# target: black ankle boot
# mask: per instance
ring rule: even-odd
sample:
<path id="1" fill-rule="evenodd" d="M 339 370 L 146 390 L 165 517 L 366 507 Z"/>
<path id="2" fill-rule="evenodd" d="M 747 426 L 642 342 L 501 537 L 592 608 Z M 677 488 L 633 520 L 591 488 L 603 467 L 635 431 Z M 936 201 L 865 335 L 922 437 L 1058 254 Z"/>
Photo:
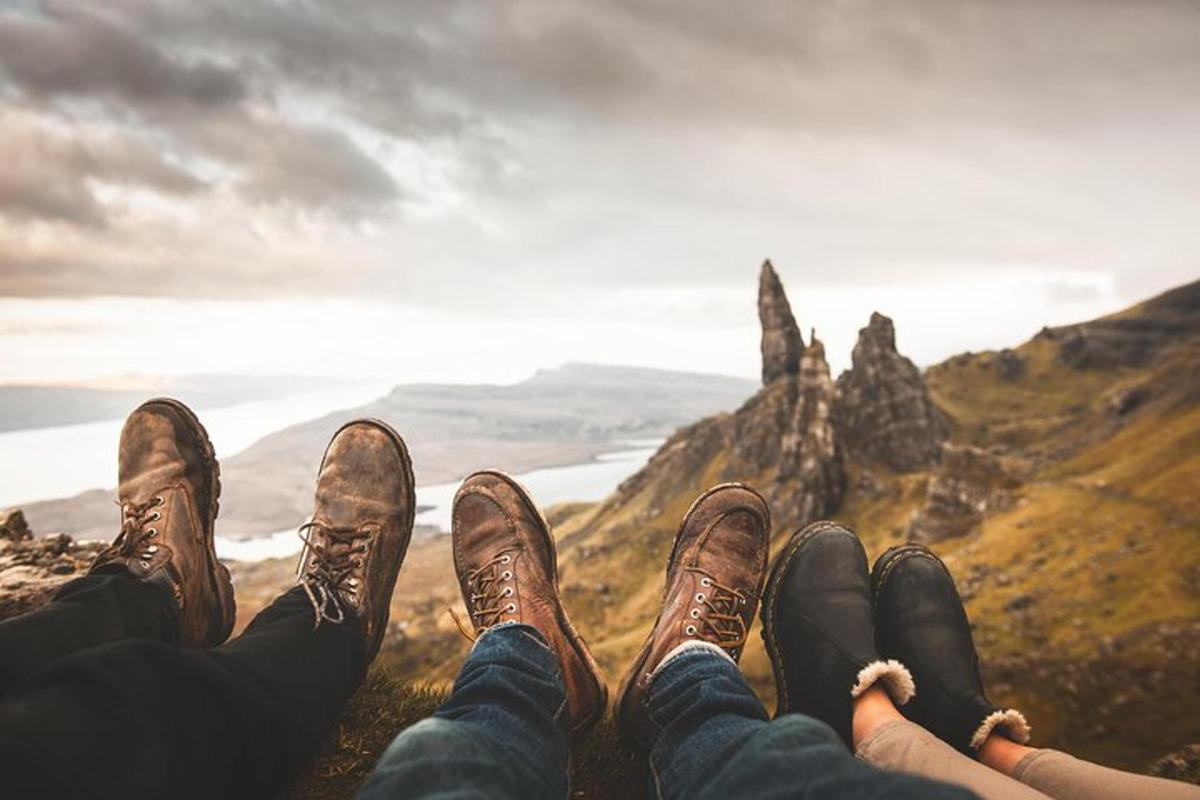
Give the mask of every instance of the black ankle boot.
<path id="1" fill-rule="evenodd" d="M 852 747 L 852 701 L 880 680 L 898 706 L 907 702 L 914 692 L 910 673 L 897 661 L 881 661 L 875 646 L 866 553 L 855 534 L 832 522 L 817 522 L 796 533 L 776 561 L 770 574 L 762 606 L 763 634 L 774 671 L 778 695 L 777 716 L 787 713 L 804 713 L 826 722 Z"/>
<path id="2" fill-rule="evenodd" d="M 891 548 L 876 561 L 871 578 L 874 601 L 876 636 L 879 648 L 886 657 L 902 660 L 912 671 L 918 694 L 904 710 L 905 715 L 964 753 L 974 756 L 993 729 L 1001 729 L 1007 737 L 1022 744 L 1029 740 L 1029 727 L 1021 712 L 996 707 L 986 697 L 968 619 L 951 575 L 941 560 L 923 545 L 909 544 Z"/>

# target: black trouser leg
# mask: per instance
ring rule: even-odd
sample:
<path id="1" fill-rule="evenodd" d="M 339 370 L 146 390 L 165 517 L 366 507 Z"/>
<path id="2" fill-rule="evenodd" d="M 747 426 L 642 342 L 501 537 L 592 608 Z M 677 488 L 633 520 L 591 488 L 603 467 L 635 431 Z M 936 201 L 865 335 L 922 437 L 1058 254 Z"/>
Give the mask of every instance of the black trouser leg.
<path id="1" fill-rule="evenodd" d="M 57 659 L 105 643 L 137 638 L 167 640 L 176 634 L 167 596 L 160 588 L 144 583 L 125 571 L 90 575 L 66 583 L 46 607 L 0 622 L 0 699 L 6 697 L 25 679 Z"/>
<path id="2" fill-rule="evenodd" d="M 312 609 L 302 589 L 296 586 L 259 614 L 242 636 L 214 650 L 184 650 L 157 641 L 131 640 L 107 644 L 68 656 L 38 672 L 0 706 L 0 770 L 9 796 L 160 798 L 270 798 L 291 781 L 326 736 L 349 694 L 361 683 L 366 667 L 364 638 L 360 622 L 350 613 L 340 626 L 324 622 L 314 631 Z"/>

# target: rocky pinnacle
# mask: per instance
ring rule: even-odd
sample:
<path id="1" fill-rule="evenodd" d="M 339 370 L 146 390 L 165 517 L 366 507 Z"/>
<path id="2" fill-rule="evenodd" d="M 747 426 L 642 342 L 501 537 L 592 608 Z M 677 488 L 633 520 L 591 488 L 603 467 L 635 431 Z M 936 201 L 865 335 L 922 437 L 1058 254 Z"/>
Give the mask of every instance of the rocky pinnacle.
<path id="1" fill-rule="evenodd" d="M 853 454 L 869 459 L 877 459 L 900 471 L 920 469 L 936 462 L 949 432 L 947 422 L 932 400 L 920 370 L 908 359 L 896 351 L 894 323 L 884 315 L 873 313 L 867 326 L 860 330 L 858 340 L 852 352 L 852 368 L 840 376 L 837 382 L 838 398 L 836 417 L 842 441 Z"/>
<path id="2" fill-rule="evenodd" d="M 758 308 L 762 329 L 761 343 L 763 384 L 767 385 L 786 375 L 795 375 L 799 373 L 801 357 L 805 346 L 782 285 L 770 261 L 766 259 L 762 266 L 759 285 Z"/>

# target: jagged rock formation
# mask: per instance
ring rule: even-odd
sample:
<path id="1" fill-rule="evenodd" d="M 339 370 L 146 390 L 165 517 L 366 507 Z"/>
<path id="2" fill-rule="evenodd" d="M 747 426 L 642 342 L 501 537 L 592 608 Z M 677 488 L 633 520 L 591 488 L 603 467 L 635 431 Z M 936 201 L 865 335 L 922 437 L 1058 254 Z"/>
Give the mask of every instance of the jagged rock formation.
<path id="1" fill-rule="evenodd" d="M 845 493 L 847 481 L 842 448 L 833 422 L 836 390 L 825 355 L 824 345 L 814 337 L 805 348 L 779 277 L 767 261 L 760 274 L 759 311 L 761 317 L 764 387 L 733 414 L 716 415 L 676 432 L 643 470 L 619 487 L 609 509 L 617 508 L 644 491 L 652 495 L 646 514 L 654 515 L 669 498 L 695 491 L 694 483 L 710 469 L 711 479 L 750 481 L 768 497 L 780 536 L 788 534 L 795 526 L 837 512 Z"/>
<path id="2" fill-rule="evenodd" d="M 784 431 L 777 475 L 777 486 L 773 494 L 798 520 L 806 521 L 830 514 L 838 508 L 846 490 L 846 478 L 841 449 L 832 420 L 832 412 L 836 391 L 825 356 L 824 344 L 817 339 L 814 330 L 809 346 L 805 349 L 796 383 L 797 397 L 791 423 Z"/>
<path id="3" fill-rule="evenodd" d="M 761 267 L 758 301 L 758 308 L 762 331 L 761 349 L 763 384 L 767 385 L 780 378 L 797 374 L 804 344 L 782 285 L 770 261 L 766 260 Z"/>
<path id="4" fill-rule="evenodd" d="M 43 606 L 63 583 L 84 573 L 103 546 L 100 542 L 77 543 L 67 534 L 52 534 L 35 540 L 20 509 L 8 512 L 0 524 L 0 620 Z"/>
<path id="5" fill-rule="evenodd" d="M 838 399 L 835 416 L 838 432 L 849 453 L 864 459 L 881 461 L 897 471 L 910 471 L 929 466 L 937 460 L 942 443 L 949 437 L 947 420 L 933 402 L 921 373 L 911 361 L 897 352 L 893 320 L 874 312 L 867 327 L 860 330 L 858 340 L 852 352 L 852 368 L 841 375 L 837 381 Z"/>
<path id="6" fill-rule="evenodd" d="M 1012 491 L 1020 484 L 1005 468 L 1001 460 L 987 451 L 970 446 L 945 444 L 937 472 L 929 479 L 926 505 L 913 516 L 908 537 L 914 541 L 931 542 L 969 534 L 979 526 L 987 513 L 1010 508 L 1013 498 Z"/>

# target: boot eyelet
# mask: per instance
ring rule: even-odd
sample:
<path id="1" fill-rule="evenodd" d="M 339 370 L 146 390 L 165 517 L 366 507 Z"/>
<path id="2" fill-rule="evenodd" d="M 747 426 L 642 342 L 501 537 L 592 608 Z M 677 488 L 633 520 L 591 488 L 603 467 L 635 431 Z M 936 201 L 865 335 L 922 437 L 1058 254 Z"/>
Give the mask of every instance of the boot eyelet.
<path id="1" fill-rule="evenodd" d="M 507 613 L 515 613 L 517 609 L 515 604 L 510 603 L 506 608 Z"/>
<path id="2" fill-rule="evenodd" d="M 147 537 L 153 537 L 158 534 L 158 530 L 152 527 L 147 530 Z"/>
<path id="3" fill-rule="evenodd" d="M 160 506 L 165 504 L 165 499 L 161 496 L 155 496 L 153 499 L 155 506 Z"/>
<path id="4" fill-rule="evenodd" d="M 695 601 L 699 603 L 703 603 L 706 599 L 704 593 L 696 593 L 695 597 Z"/>
<path id="5" fill-rule="evenodd" d="M 148 569 L 150 565 L 148 561 L 146 560 L 141 560 L 139 563 L 142 568 L 144 569 Z"/>
<path id="6" fill-rule="evenodd" d="M 507 581 L 512 579 L 513 575 L 512 571 L 507 570 L 502 573 L 502 579 Z"/>
<path id="7" fill-rule="evenodd" d="M 501 563 L 506 564 L 510 563 L 512 559 L 510 554 L 505 554 L 500 558 Z"/>
<path id="8" fill-rule="evenodd" d="M 690 616 L 694 619 L 700 619 L 700 613 L 699 609 L 691 609 Z"/>
<path id="9" fill-rule="evenodd" d="M 146 548 L 146 553 L 151 554 L 151 555 L 157 552 L 159 548 L 157 545 L 151 545 Z"/>
<path id="10" fill-rule="evenodd" d="M 505 589 L 503 596 L 507 597 L 511 597 L 514 593 L 514 589 L 510 586 Z"/>
<path id="11" fill-rule="evenodd" d="M 711 586 L 711 581 L 708 577 L 703 577 L 700 582 L 702 586 L 707 587 Z"/>
<path id="12" fill-rule="evenodd" d="M 149 521 L 158 521 L 162 518 L 159 512 L 155 511 L 149 518 Z"/>
<path id="13" fill-rule="evenodd" d="M 694 636 L 697 632 L 696 627 L 692 625 L 688 625 L 685 630 L 686 634 L 690 636 Z"/>

